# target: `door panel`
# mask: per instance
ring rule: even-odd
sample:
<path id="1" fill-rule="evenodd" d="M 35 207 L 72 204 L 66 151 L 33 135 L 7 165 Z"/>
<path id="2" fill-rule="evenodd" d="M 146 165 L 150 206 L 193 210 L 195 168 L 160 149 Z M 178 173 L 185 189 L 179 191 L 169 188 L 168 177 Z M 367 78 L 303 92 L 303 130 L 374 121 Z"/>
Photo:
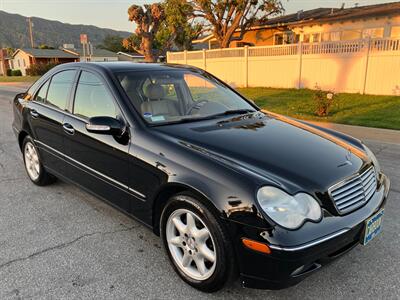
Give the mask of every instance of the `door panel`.
<path id="1" fill-rule="evenodd" d="M 67 116 L 64 120 L 64 124 L 74 131 L 72 135 L 71 131 L 65 133 L 65 150 L 67 155 L 68 169 L 68 177 L 112 202 L 119 207 L 125 210 L 130 210 L 130 197 L 128 192 L 129 164 L 128 152 L 129 146 L 118 143 L 113 136 L 90 133 L 85 129 L 86 122 L 77 118 Z"/>
<path id="2" fill-rule="evenodd" d="M 68 116 L 64 119 L 65 141 L 65 150 L 67 154 L 68 169 L 69 177 L 73 180 L 106 199 L 125 211 L 131 212 L 138 205 L 142 205 L 144 200 L 129 189 L 129 138 L 122 141 L 117 138 L 110 135 L 91 133 L 86 130 L 86 125 L 89 118 L 97 116 L 104 116 L 121 118 L 115 100 L 102 80 L 100 76 L 90 72 L 82 71 L 76 88 L 73 112 L 73 116 Z"/>
<path id="3" fill-rule="evenodd" d="M 33 101 L 28 104 L 28 117 L 43 163 L 46 167 L 63 174 L 65 167 L 65 163 L 61 158 L 64 151 L 64 146 L 63 142 L 64 134 L 62 127 L 69 100 L 70 95 L 76 74 L 76 70 L 67 70 L 58 73 L 42 85 L 34 97 Z"/>
<path id="4" fill-rule="evenodd" d="M 59 152 L 63 152 L 63 139 L 64 133 L 62 129 L 62 125 L 65 117 L 63 113 L 39 104 L 37 103 L 29 103 L 29 118 L 34 137 L 40 153 L 43 163 L 45 166 L 58 172 L 62 172 L 65 166 L 63 161 L 60 157 Z"/>

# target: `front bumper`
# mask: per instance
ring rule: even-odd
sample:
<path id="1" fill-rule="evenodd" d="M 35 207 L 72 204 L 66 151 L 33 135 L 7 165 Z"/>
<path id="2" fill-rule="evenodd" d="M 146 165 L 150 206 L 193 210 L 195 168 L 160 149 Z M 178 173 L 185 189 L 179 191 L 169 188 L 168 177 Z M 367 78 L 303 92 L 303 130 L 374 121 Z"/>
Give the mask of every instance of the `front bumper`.
<path id="1" fill-rule="evenodd" d="M 308 241 L 303 243 L 289 245 L 280 243 L 272 231 L 264 231 L 259 228 L 250 227 L 245 225 L 235 225 L 235 245 L 242 283 L 243 287 L 266 289 L 282 289 L 296 284 L 312 273 L 350 250 L 359 244 L 365 228 L 364 221 L 384 207 L 389 193 L 390 181 L 385 175 L 381 175 L 380 187 L 373 197 L 365 206 L 346 216 L 341 216 L 334 218 L 325 218 L 319 223 L 309 225 L 326 229 L 331 228 L 331 233 L 311 239 L 308 235 Z M 271 254 L 259 253 L 245 247 L 240 241 L 244 237 L 268 244 L 271 249 Z M 306 235 L 298 230 L 294 231 L 286 231 L 286 236 L 282 240 L 285 244 L 290 240 L 299 240 L 300 235 L 303 239 Z M 309 233 L 316 231 L 305 228 L 304 231 Z"/>

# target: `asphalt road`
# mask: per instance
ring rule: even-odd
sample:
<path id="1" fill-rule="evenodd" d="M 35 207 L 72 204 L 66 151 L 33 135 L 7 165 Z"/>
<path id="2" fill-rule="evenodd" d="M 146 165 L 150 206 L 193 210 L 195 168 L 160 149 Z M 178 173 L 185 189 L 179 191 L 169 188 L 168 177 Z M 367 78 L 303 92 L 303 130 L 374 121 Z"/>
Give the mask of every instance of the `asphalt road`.
<path id="1" fill-rule="evenodd" d="M 384 170 L 392 179 L 392 191 L 385 212 L 383 233 L 367 246 L 360 246 L 296 286 L 283 291 L 270 291 L 243 289 L 238 282 L 213 295 L 201 293 L 183 283 L 173 271 L 161 246 L 160 239 L 152 234 L 148 229 L 73 185 L 60 182 L 48 187 L 36 187 L 28 180 L 11 126 L 12 119 L 11 100 L 18 88 L 0 86 L 0 299 L 61 299 L 136 299 L 140 298 L 163 299 L 194 298 L 263 299 L 368 299 L 400 299 L 400 145 L 367 141 L 368 145 L 374 150 Z"/>

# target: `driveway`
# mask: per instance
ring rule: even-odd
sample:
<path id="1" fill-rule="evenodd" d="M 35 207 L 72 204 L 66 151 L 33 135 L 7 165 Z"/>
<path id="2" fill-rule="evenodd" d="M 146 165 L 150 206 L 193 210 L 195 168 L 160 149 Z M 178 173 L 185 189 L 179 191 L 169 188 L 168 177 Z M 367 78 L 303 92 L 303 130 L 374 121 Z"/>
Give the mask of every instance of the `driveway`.
<path id="1" fill-rule="evenodd" d="M 173 271 L 161 246 L 160 239 L 143 226 L 73 185 L 61 182 L 48 187 L 38 187 L 31 184 L 25 173 L 20 152 L 11 127 L 12 118 L 11 99 L 19 88 L 8 86 L 0 86 L 0 299 L 40 298 L 57 299 L 65 298 L 72 299 L 136 299 L 140 298 L 163 299 L 189 299 L 216 298 L 239 299 L 367 299 L 400 299 L 400 144 L 384 143 L 371 139 L 366 142 L 376 154 L 384 170 L 392 180 L 392 191 L 385 211 L 384 232 L 367 246 L 360 246 L 341 258 L 308 278 L 297 286 L 281 291 L 270 291 L 242 289 L 238 282 L 213 295 L 203 294 L 183 283 Z"/>

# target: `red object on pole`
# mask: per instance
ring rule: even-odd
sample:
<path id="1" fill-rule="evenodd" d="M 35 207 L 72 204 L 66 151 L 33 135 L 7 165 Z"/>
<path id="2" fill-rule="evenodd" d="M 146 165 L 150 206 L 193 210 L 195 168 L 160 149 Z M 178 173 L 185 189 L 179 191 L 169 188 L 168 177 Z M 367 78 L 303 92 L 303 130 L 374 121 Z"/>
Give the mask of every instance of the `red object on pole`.
<path id="1" fill-rule="evenodd" d="M 87 44 L 88 42 L 88 38 L 87 34 L 80 34 L 80 40 L 81 44 Z"/>

